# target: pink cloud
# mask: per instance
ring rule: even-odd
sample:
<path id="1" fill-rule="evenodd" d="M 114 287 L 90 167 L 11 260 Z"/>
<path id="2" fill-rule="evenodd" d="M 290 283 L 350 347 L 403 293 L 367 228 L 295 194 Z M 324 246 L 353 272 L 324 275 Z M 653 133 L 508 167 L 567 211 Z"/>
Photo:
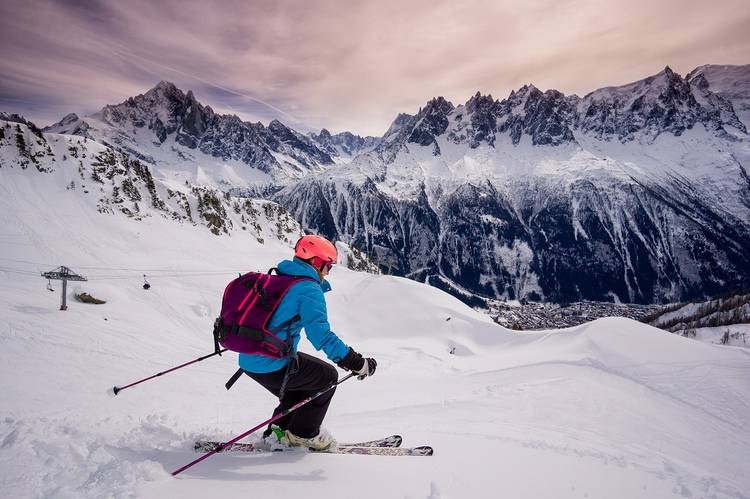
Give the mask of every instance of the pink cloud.
<path id="1" fill-rule="evenodd" d="M 199 99 L 215 108 L 236 112 L 244 118 L 267 121 L 276 115 L 287 123 L 381 135 L 398 112 L 413 112 L 428 99 L 439 94 L 460 104 L 477 90 L 501 98 L 525 83 L 581 95 L 602 86 L 621 84 L 651 75 L 668 65 L 682 74 L 703 63 L 746 64 L 750 46 L 750 11 L 745 0 L 719 0 L 709 3 L 692 0 L 608 2 L 590 0 L 480 1 L 321 1 L 207 2 L 134 0 L 127 2 L 47 2 L 31 0 L 4 2 L 0 8 L 0 107 L 12 101 L 17 108 L 30 101 L 38 115 L 66 108 L 83 113 L 147 90 L 161 79 L 171 80 L 184 89 L 194 89 Z"/>

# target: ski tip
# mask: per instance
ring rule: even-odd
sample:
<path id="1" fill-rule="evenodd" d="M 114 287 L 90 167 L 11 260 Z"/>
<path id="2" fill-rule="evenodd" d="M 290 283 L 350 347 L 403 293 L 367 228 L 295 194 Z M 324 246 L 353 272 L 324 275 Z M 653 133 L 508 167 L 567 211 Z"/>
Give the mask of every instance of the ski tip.
<path id="1" fill-rule="evenodd" d="M 433 448 L 430 446 L 422 446 L 418 447 L 412 448 L 413 454 L 417 455 L 426 456 L 432 456 L 434 452 Z"/>

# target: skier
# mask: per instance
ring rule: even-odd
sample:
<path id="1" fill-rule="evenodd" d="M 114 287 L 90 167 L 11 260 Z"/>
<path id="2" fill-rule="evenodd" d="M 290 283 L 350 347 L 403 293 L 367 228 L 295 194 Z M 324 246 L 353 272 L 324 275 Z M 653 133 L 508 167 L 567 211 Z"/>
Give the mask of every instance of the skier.
<path id="1" fill-rule="evenodd" d="M 305 353 L 297 352 L 301 329 L 304 328 L 307 338 L 317 350 L 323 350 L 327 357 L 342 369 L 355 372 L 361 380 L 374 374 L 377 364 L 374 358 L 365 358 L 348 346 L 330 329 L 324 293 L 332 288 L 325 278 L 337 260 L 337 251 L 333 244 L 322 236 L 306 235 L 297 241 L 293 260 L 285 260 L 276 265 L 281 274 L 310 277 L 315 280 L 301 280 L 294 283 L 283 298 L 268 325 L 270 330 L 299 315 L 299 320 L 277 334 L 284 340 L 292 339 L 294 355 L 283 359 L 275 359 L 255 354 L 239 354 L 239 366 L 246 374 L 280 399 L 280 403 L 274 411 L 275 415 L 336 382 L 338 378 L 337 370 L 331 364 Z M 286 416 L 276 421 L 276 425 L 267 429 L 263 437 L 279 442 L 285 437 L 289 445 L 324 450 L 335 445 L 335 440 L 321 425 L 336 389 L 332 389 Z"/>

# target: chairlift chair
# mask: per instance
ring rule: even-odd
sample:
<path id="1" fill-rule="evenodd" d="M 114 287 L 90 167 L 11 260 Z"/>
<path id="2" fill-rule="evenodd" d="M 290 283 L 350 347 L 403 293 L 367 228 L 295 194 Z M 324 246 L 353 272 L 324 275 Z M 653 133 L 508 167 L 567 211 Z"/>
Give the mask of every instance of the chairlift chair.
<path id="1" fill-rule="evenodd" d="M 54 292 L 55 291 L 53 287 L 51 285 L 51 281 L 52 280 L 48 279 L 48 283 L 46 289 L 50 291 L 50 292 Z"/>

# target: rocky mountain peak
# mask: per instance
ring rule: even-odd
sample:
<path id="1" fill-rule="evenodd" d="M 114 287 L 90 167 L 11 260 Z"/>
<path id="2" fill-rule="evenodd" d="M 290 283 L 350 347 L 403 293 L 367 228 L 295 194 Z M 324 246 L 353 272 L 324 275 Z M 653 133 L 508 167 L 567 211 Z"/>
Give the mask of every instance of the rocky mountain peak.
<path id="1" fill-rule="evenodd" d="M 514 144 L 518 144 L 524 135 L 530 136 L 533 145 L 557 145 L 573 141 L 573 134 L 571 128 L 571 123 L 574 111 L 576 97 L 567 97 L 557 90 L 548 90 L 544 93 L 532 84 L 526 84 L 517 91 L 512 91 L 508 98 L 496 103 L 496 112 L 499 132 L 508 132 Z"/>
<path id="2" fill-rule="evenodd" d="M 347 131 L 335 134 L 331 134 L 326 128 L 322 128 L 319 134 L 312 133 L 310 136 L 315 143 L 325 152 L 332 157 L 353 157 L 361 153 L 366 152 L 374 148 L 379 143 L 381 139 L 373 137 L 362 137 Z"/>
<path id="3" fill-rule="evenodd" d="M 447 116 L 454 110 L 454 105 L 440 96 L 430 100 L 418 113 L 409 125 L 411 128 L 411 132 L 407 138 L 407 142 L 420 144 L 424 146 L 433 145 L 433 153 L 436 155 L 440 154 L 439 147 L 434 138 L 444 133 L 448 127 L 449 123 Z"/>
<path id="4" fill-rule="evenodd" d="M 454 108 L 453 104 L 448 101 L 442 96 L 438 96 L 428 101 L 418 114 L 422 116 L 433 116 L 440 115 L 444 116 L 452 112 Z"/>
<path id="5" fill-rule="evenodd" d="M 482 95 L 478 90 L 475 95 L 470 98 L 465 105 L 466 111 L 470 114 L 474 113 L 478 111 L 483 112 L 491 111 L 497 103 L 490 93 L 486 96 Z"/>
<path id="6" fill-rule="evenodd" d="M 585 131 L 607 141 L 613 136 L 624 142 L 640 138 L 650 142 L 663 132 L 668 132 L 679 135 L 699 122 L 704 114 L 696 100 L 687 81 L 667 67 L 661 72 L 638 81 L 618 87 L 607 87 L 588 94 L 581 102 L 579 108 L 578 125 Z"/>
<path id="7" fill-rule="evenodd" d="M 273 119 L 268 125 L 268 129 L 274 132 L 287 133 L 290 129 L 287 127 L 277 119 Z"/>
<path id="8" fill-rule="evenodd" d="M 484 141 L 490 145 L 494 145 L 497 128 L 497 119 L 496 115 L 497 101 L 490 95 L 485 96 L 478 92 L 468 100 L 464 107 L 465 111 L 468 116 L 468 122 L 463 116 L 456 118 L 462 122 L 459 124 L 456 131 L 452 132 L 449 139 L 457 143 L 463 141 L 464 134 L 460 131 L 465 128 L 465 135 L 468 139 L 470 148 L 477 148 Z"/>
<path id="9" fill-rule="evenodd" d="M 58 123 L 59 124 L 64 125 L 68 125 L 75 122 L 79 120 L 79 118 L 77 114 L 73 113 L 69 113 L 61 119 Z"/>
<path id="10" fill-rule="evenodd" d="M 166 81 L 160 81 L 158 84 L 146 92 L 144 95 L 149 96 L 159 95 L 172 96 L 180 96 L 184 97 L 185 95 L 174 83 Z"/>
<path id="11" fill-rule="evenodd" d="M 116 126 L 124 127 L 145 128 L 152 130 L 158 141 L 162 144 L 168 135 L 177 131 L 181 125 L 191 102 L 186 95 L 171 82 L 162 81 L 143 94 L 129 98 L 117 105 L 107 105 L 97 114 L 106 122 Z"/>
<path id="12" fill-rule="evenodd" d="M 89 131 L 90 127 L 88 123 L 80 118 L 76 113 L 69 113 L 63 117 L 60 121 L 44 128 L 43 131 L 47 133 L 55 133 L 84 136 L 91 138 Z"/>
<path id="13" fill-rule="evenodd" d="M 383 141 L 388 141 L 395 137 L 415 116 L 405 113 L 399 113 L 383 136 Z"/>
<path id="14" fill-rule="evenodd" d="M 695 88 L 709 91 L 727 101 L 732 107 L 732 111 L 743 124 L 743 128 L 750 129 L 750 64 L 746 65 L 706 65 L 696 68 L 687 75 L 686 80 Z"/>
<path id="15" fill-rule="evenodd" d="M 198 102 L 191 90 L 189 90 L 185 98 L 185 105 L 179 109 L 184 109 L 181 119 L 181 123 L 176 130 L 176 141 L 181 144 L 191 148 L 195 148 L 199 142 L 201 137 L 209 127 L 210 123 L 214 116 L 213 110 L 208 106 L 204 107 Z"/>
<path id="16" fill-rule="evenodd" d="M 0 112 L 0 119 L 10 122 L 19 123 L 29 125 L 30 123 L 25 117 L 15 113 L 10 113 Z"/>
<path id="17" fill-rule="evenodd" d="M 686 78 L 690 85 L 694 86 L 701 90 L 709 90 L 710 85 L 704 74 L 699 73 L 692 76 L 690 75 Z"/>
<path id="18" fill-rule="evenodd" d="M 742 133 L 747 133 L 747 125 L 741 120 L 743 100 L 736 99 L 740 113 L 735 112 L 735 109 L 731 101 L 722 94 L 713 92 L 709 81 L 704 73 L 696 73 L 692 72 L 685 78 L 691 89 L 692 94 L 698 102 L 703 112 L 702 117 L 702 121 L 707 127 L 719 133 L 726 133 L 724 125 L 728 125 Z"/>
<path id="19" fill-rule="evenodd" d="M 532 84 L 525 84 L 520 88 L 516 91 L 512 91 L 508 99 L 517 102 L 521 101 L 531 94 L 541 94 L 540 90 Z"/>

